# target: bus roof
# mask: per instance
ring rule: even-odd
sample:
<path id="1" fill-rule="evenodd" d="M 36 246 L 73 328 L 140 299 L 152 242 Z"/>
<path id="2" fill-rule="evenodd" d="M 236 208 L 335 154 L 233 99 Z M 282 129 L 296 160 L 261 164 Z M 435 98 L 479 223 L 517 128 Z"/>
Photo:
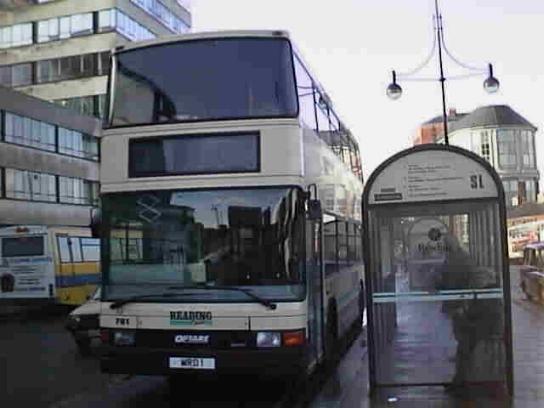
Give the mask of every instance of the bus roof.
<path id="1" fill-rule="evenodd" d="M 251 37 L 274 38 L 281 38 L 290 39 L 289 32 L 282 30 L 221 30 L 219 31 L 214 31 L 190 33 L 175 35 L 165 36 L 149 40 L 129 43 L 119 46 L 114 49 L 113 53 L 139 49 L 155 45 L 202 39 Z"/>
<path id="2" fill-rule="evenodd" d="M 0 234 L 18 234 L 25 233 L 36 234 L 43 233 L 47 232 L 47 227 L 44 225 L 11 225 L 7 227 L 0 227 Z"/>

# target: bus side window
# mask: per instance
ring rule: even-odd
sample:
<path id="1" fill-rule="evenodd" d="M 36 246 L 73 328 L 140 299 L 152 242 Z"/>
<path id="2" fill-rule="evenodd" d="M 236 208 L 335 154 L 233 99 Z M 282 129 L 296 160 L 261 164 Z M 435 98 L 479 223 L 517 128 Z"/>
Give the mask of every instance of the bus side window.
<path id="1" fill-rule="evenodd" d="M 325 273 L 327 276 L 337 271 L 337 240 L 336 221 L 335 217 L 331 216 L 327 214 L 324 214 L 323 221 L 323 237 L 324 241 L 323 246 L 323 253 L 324 259 Z"/>
<path id="2" fill-rule="evenodd" d="M 99 261 L 100 255 L 100 244 L 98 239 L 92 238 L 80 238 L 81 242 L 82 253 L 82 257 L 84 262 L 94 262 Z"/>
<path id="3" fill-rule="evenodd" d="M 329 108 L 325 101 L 324 97 L 318 92 L 316 92 L 317 104 L 315 108 L 316 109 L 318 129 L 319 134 L 321 139 L 325 140 L 330 146 L 331 143 L 331 136 L 330 131 L 331 131 L 329 119 Z"/>
<path id="4" fill-rule="evenodd" d="M 317 130 L 316 117 L 314 98 L 314 89 L 313 81 L 304 67 L 295 55 L 294 61 L 295 65 L 295 71 L 297 83 L 297 90 L 299 105 L 299 116 L 303 123 L 311 129 Z"/>
<path id="5" fill-rule="evenodd" d="M 348 253 L 349 253 L 347 231 L 347 227 L 348 225 L 346 221 L 341 220 L 337 220 L 337 245 L 339 266 L 344 267 L 349 260 Z"/>
<path id="6" fill-rule="evenodd" d="M 72 259 L 73 262 L 82 262 L 82 255 L 81 251 L 80 238 L 78 237 L 69 237 L 68 239 L 68 243 L 71 249 Z"/>
<path id="7" fill-rule="evenodd" d="M 63 263 L 70 263 L 71 261 L 70 251 L 68 241 L 68 237 L 64 236 L 60 236 L 58 237 L 57 237 L 59 252 L 60 262 Z"/>
<path id="8" fill-rule="evenodd" d="M 357 247 L 358 243 L 357 234 L 357 228 L 356 224 L 352 223 L 348 223 L 348 259 L 351 263 L 355 263 L 358 261 L 357 256 Z"/>

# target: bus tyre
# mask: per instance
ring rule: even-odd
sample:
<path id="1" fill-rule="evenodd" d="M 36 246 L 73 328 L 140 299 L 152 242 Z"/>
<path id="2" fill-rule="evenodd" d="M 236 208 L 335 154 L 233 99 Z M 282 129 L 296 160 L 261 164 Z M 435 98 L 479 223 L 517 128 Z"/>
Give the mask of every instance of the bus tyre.
<path id="1" fill-rule="evenodd" d="M 78 339 L 80 340 L 76 340 L 77 348 L 80 355 L 85 357 L 91 355 L 91 347 L 90 340 L 88 339 Z"/>
<path id="2" fill-rule="evenodd" d="M 174 407 L 180 405 L 182 401 L 183 390 L 184 388 L 183 382 L 181 377 L 176 375 L 171 375 L 168 377 L 169 399 L 170 403 L 170 407 Z"/>

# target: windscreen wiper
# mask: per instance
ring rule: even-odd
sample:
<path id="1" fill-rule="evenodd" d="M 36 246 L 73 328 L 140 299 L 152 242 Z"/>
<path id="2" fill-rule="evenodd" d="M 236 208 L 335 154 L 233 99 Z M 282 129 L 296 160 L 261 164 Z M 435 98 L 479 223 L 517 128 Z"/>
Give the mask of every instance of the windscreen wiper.
<path id="1" fill-rule="evenodd" d="M 198 289 L 217 290 L 234 291 L 241 292 L 245 294 L 254 300 L 258 302 L 266 307 L 271 310 L 275 310 L 277 308 L 277 304 L 270 301 L 259 296 L 254 293 L 249 289 L 232 286 L 220 286 L 210 285 L 206 283 L 201 284 L 188 286 L 171 286 L 167 289 Z"/>
<path id="2" fill-rule="evenodd" d="M 136 295 L 115 301 L 110 305 L 110 309 L 116 309 L 128 303 L 131 303 L 143 299 L 156 297 L 163 298 L 169 298 L 176 297 L 180 295 L 180 293 L 162 292 L 160 293 L 146 294 Z"/>

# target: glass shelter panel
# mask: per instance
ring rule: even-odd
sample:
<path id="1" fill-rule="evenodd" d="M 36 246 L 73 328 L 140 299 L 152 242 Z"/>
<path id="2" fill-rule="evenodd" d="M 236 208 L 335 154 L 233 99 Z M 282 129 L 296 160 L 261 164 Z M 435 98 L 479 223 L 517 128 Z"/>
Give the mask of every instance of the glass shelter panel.
<path id="1" fill-rule="evenodd" d="M 370 241 L 371 245 L 372 307 L 375 379 L 378 385 L 412 385 L 462 383 L 506 382 L 506 352 L 507 336 L 505 332 L 503 288 L 503 249 L 500 237 L 499 206 L 496 200 L 446 202 L 430 202 L 398 205 L 392 204 L 369 210 Z"/>

